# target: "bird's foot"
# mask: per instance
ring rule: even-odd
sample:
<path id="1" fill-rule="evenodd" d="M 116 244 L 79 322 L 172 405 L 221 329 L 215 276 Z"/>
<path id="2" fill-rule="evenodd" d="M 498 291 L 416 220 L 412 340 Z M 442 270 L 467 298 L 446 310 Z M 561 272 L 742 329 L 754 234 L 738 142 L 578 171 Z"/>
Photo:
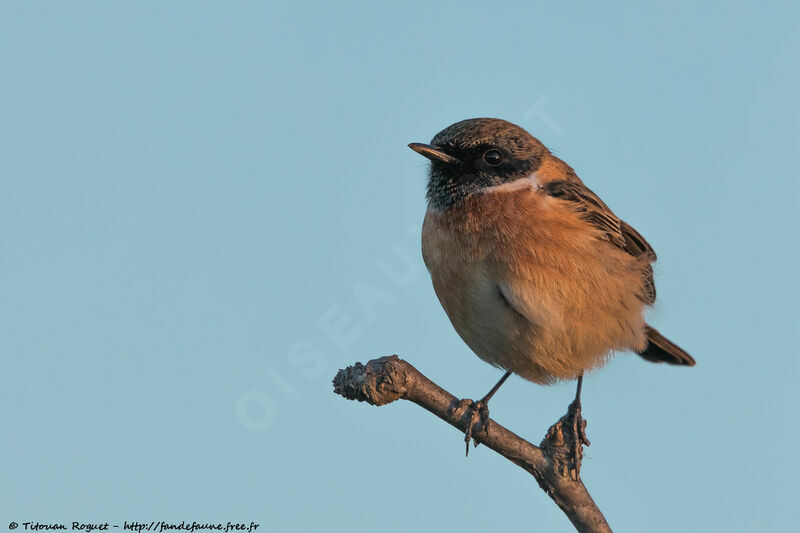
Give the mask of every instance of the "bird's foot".
<path id="1" fill-rule="evenodd" d="M 489 427 L 490 421 L 488 406 L 488 402 L 481 400 L 475 402 L 469 399 L 463 399 L 459 405 L 459 409 L 464 408 L 468 410 L 469 421 L 465 433 L 466 455 L 468 458 L 470 445 L 471 440 L 476 448 L 480 442 L 473 440 L 473 433 L 479 431 L 487 431 Z"/>
<path id="2" fill-rule="evenodd" d="M 572 477 L 576 480 L 580 479 L 580 472 L 583 453 L 583 446 L 589 446 L 590 442 L 587 437 L 585 429 L 587 424 L 581 413 L 581 404 L 579 400 L 575 400 L 570 405 L 566 414 L 559 419 L 554 425 L 550 427 L 546 436 L 540 445 L 553 460 L 557 470 L 562 475 Z"/>
<path id="3" fill-rule="evenodd" d="M 575 465 L 577 478 L 579 476 L 580 468 L 583 455 L 583 446 L 591 446 L 585 430 L 587 422 L 582 416 L 580 400 L 575 400 L 570 405 L 566 416 L 570 423 L 570 427 L 572 434 L 572 458 Z"/>

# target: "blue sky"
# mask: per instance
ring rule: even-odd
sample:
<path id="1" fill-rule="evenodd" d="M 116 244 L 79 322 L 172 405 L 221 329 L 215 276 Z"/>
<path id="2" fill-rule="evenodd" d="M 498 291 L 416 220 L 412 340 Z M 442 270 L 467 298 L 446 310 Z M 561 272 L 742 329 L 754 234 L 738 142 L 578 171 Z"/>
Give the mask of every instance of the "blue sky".
<path id="1" fill-rule="evenodd" d="M 334 397 L 329 382 L 339 367 L 396 352 L 457 396 L 484 394 L 500 374 L 471 354 L 452 329 L 433 292 L 419 252 L 419 229 L 424 211 L 425 161 L 405 147 L 464 117 L 495 116 L 523 125 L 569 163 L 612 208 L 656 247 L 659 301 L 648 319 L 697 358 L 695 369 L 656 367 L 624 353 L 585 381 L 584 408 L 590 441 L 582 477 L 616 531 L 788 531 L 792 526 L 797 462 L 798 224 L 800 121 L 800 10 L 790 2 L 666 2 L 653 4 L 405 2 L 395 5 L 176 2 L 5 2 L 0 9 L 0 325 L 0 415 L 6 428 L 0 470 L 0 521 L 256 521 L 267 531 L 572 531 L 569 522 L 526 473 L 482 447 L 465 460 L 459 433 L 405 401 L 378 409 Z M 495 420 L 536 443 L 567 407 L 573 384 L 540 387 L 513 377 L 492 401 Z M 357 297 L 366 290 L 380 290 L 381 303 L 366 308 Z"/>

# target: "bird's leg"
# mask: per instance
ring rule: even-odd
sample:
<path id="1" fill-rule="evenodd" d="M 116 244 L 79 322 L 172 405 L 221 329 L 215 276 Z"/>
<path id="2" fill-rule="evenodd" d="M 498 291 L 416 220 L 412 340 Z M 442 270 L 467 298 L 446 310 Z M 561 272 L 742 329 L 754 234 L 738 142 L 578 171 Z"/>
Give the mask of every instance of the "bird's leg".
<path id="1" fill-rule="evenodd" d="M 580 397 L 583 377 L 582 372 L 578 377 L 578 381 L 575 399 L 569 406 L 566 414 L 550 427 L 540 446 L 553 462 L 554 468 L 560 475 L 572 477 L 576 480 L 580 479 L 580 472 L 583 450 L 583 446 L 591 445 L 585 433 L 586 421 L 582 418 Z"/>
<path id="2" fill-rule="evenodd" d="M 488 393 L 482 399 L 477 402 L 471 402 L 470 408 L 470 419 L 465 433 L 466 453 L 468 457 L 470 441 L 472 440 L 472 434 L 473 428 L 479 420 L 484 429 L 488 429 L 489 417 L 488 402 L 508 378 L 512 374 L 508 370 Z M 475 447 L 479 443 L 475 441 Z"/>
<path id="3" fill-rule="evenodd" d="M 583 445 L 589 446 L 590 444 L 585 432 L 586 422 L 583 418 L 581 412 L 581 402 L 580 397 L 582 388 L 583 374 L 582 371 L 577 380 L 577 386 L 575 398 L 568 408 L 567 418 L 571 425 L 572 435 L 572 453 L 577 477 L 580 471 L 583 449 Z"/>

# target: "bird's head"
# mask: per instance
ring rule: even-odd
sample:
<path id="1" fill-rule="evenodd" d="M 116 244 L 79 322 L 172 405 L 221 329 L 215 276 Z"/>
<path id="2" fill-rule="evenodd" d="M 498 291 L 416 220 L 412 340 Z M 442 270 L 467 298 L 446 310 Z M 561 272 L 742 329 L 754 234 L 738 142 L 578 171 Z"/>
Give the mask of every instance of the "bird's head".
<path id="1" fill-rule="evenodd" d="M 541 142 L 520 127 L 503 120 L 490 118 L 476 118 L 458 122 L 446 128 L 434 136 L 430 144 L 412 143 L 408 147 L 429 159 L 431 163 L 426 196 L 430 207 L 442 210 L 457 204 L 470 195 L 487 188 L 525 178 L 537 170 L 549 152 Z"/>

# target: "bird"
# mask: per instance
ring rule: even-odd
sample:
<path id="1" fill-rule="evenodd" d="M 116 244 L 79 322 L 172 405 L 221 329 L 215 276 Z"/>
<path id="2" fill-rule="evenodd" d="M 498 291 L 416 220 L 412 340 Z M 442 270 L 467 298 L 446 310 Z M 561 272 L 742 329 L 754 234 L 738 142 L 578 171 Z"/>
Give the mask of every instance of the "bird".
<path id="1" fill-rule="evenodd" d="M 522 127 L 498 118 L 475 118 L 456 122 L 436 134 L 429 143 L 411 143 L 407 146 L 430 161 L 427 179 L 427 207 L 422 228 L 422 254 L 436 294 L 456 332 L 478 357 L 505 372 L 496 385 L 473 406 L 473 413 L 488 421 L 488 402 L 512 373 L 528 381 L 545 385 L 567 380 L 577 380 L 576 394 L 568 412 L 576 432 L 583 432 L 580 397 L 584 373 L 603 366 L 615 352 L 631 351 L 651 362 L 694 367 L 695 359 L 648 324 L 643 314 L 657 300 L 652 265 L 657 259 L 654 249 L 638 231 L 617 216 L 578 176 L 572 168 Z M 476 415 L 466 430 L 467 453 Z"/>

